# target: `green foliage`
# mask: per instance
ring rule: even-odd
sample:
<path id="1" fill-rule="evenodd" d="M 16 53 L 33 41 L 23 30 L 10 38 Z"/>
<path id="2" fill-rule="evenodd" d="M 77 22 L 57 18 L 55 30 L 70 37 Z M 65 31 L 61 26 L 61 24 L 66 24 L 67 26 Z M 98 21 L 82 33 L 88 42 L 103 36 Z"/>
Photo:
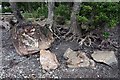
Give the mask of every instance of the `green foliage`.
<path id="1" fill-rule="evenodd" d="M 2 13 L 2 9 L 0 9 L 0 13 Z"/>
<path id="2" fill-rule="evenodd" d="M 111 27 L 115 27 L 118 22 L 117 20 L 113 19 L 114 20 L 110 20 L 109 25 Z"/>
<path id="3" fill-rule="evenodd" d="M 2 2 L 2 7 L 9 7 L 10 6 L 9 2 Z"/>
<path id="4" fill-rule="evenodd" d="M 40 7 L 42 3 L 38 2 L 21 2 L 17 3 L 17 5 L 19 9 L 25 11 L 23 12 L 31 12 L 38 9 L 38 7 Z M 30 11 L 30 10 L 31 10 L 32 11 Z"/>
<path id="5" fill-rule="evenodd" d="M 106 40 L 109 36 L 111 34 L 108 32 L 104 32 L 103 35 L 103 36 Z"/>
<path id="6" fill-rule="evenodd" d="M 33 14 L 31 13 L 26 12 L 22 14 L 25 18 L 32 18 L 33 16 Z"/>
<path id="7" fill-rule="evenodd" d="M 38 7 L 37 11 L 36 9 L 36 14 L 38 14 L 38 16 L 36 17 L 43 16 L 47 17 L 48 15 L 48 10 L 47 5 L 43 5 L 40 7 Z"/>
<path id="8" fill-rule="evenodd" d="M 77 16 L 78 21 L 83 23 L 88 22 L 88 19 L 84 16 Z"/>
<path id="9" fill-rule="evenodd" d="M 2 9 L 2 13 L 8 12 L 12 12 L 11 8 L 9 7 L 5 7 L 3 8 Z"/>
<path id="10" fill-rule="evenodd" d="M 69 5 L 60 4 L 58 7 L 55 7 L 55 15 L 58 16 L 64 16 L 65 19 L 70 19 L 70 9 Z"/>
<path id="11" fill-rule="evenodd" d="M 79 23 L 87 23 L 88 28 L 90 24 L 91 25 L 92 25 L 96 27 L 99 27 L 104 28 L 107 24 L 107 27 L 112 27 L 116 26 L 116 25 L 118 22 L 118 9 L 119 9 L 118 7 L 120 6 L 119 3 L 114 2 L 112 3 L 100 2 L 102 3 L 93 2 L 89 2 L 91 3 L 82 3 L 81 9 L 79 15 L 78 14 L 78 19 Z M 79 20 L 82 19 L 81 16 L 85 18 L 85 20 Z"/>
<path id="12" fill-rule="evenodd" d="M 47 17 L 48 13 L 48 9 L 46 5 L 42 5 L 39 7 L 35 10 L 33 10 L 30 14 L 27 10 L 24 14 L 23 12 L 23 15 L 26 19 L 27 18 L 38 18 L 42 16 Z"/>
<path id="13" fill-rule="evenodd" d="M 80 8 L 79 15 L 78 13 L 77 18 L 80 25 L 81 23 L 89 27 L 91 27 L 91 26 L 95 28 L 98 27 L 103 28 L 107 26 L 108 27 L 113 27 L 117 25 L 115 24 L 117 24 L 119 20 L 118 19 L 118 11 L 120 6 L 119 3 L 115 2 L 88 2 L 86 3 L 82 2 Z M 20 10 L 23 10 L 24 12 L 23 14 L 25 18 L 40 18 L 38 17 L 43 16 L 47 17 L 48 13 L 48 11 L 47 4 L 42 2 L 19 2 L 21 3 L 17 3 Z M 59 22 L 64 23 L 66 21 L 70 20 L 70 17 L 73 4 L 72 3 L 68 3 L 66 2 L 64 3 L 54 3 L 56 4 L 55 7 L 54 14 L 55 12 L 55 18 L 56 18 L 58 19 L 54 19 L 57 20 Z M 3 7 L 2 11 L 5 12 L 11 12 L 11 10 L 9 6 L 10 6 L 10 4 L 6 2 L 4 2 L 3 4 L 2 2 L 2 7 Z M 109 0 L 111 1 L 113 0 Z M 5 7 L 7 8 L 4 8 Z"/>

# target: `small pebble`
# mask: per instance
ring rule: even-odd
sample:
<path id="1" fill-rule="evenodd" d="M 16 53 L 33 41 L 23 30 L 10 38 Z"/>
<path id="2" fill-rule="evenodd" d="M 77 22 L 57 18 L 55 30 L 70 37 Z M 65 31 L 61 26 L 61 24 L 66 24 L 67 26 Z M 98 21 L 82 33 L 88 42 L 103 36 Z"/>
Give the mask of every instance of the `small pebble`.
<path id="1" fill-rule="evenodd" d="M 72 69 L 73 72 L 75 69 Z"/>
<path id="2" fill-rule="evenodd" d="M 58 50 L 58 47 L 54 48 L 57 50 Z"/>
<path id="3" fill-rule="evenodd" d="M 58 79 L 58 76 L 53 77 L 56 79 Z"/>
<path id="4" fill-rule="evenodd" d="M 37 58 L 38 62 L 40 59 L 41 58 Z"/>
<path id="5" fill-rule="evenodd" d="M 54 72 L 49 72 L 51 74 Z"/>
<path id="6" fill-rule="evenodd" d="M 98 74 L 97 77 L 100 77 Z"/>
<path id="7" fill-rule="evenodd" d="M 22 71 L 21 69 L 19 73 L 20 73 L 21 75 Z"/>
<path id="8" fill-rule="evenodd" d="M 97 67 L 92 68 L 95 70 L 96 68 Z"/>
<path id="9" fill-rule="evenodd" d="M 28 78 L 28 76 L 24 76 L 24 78 Z"/>

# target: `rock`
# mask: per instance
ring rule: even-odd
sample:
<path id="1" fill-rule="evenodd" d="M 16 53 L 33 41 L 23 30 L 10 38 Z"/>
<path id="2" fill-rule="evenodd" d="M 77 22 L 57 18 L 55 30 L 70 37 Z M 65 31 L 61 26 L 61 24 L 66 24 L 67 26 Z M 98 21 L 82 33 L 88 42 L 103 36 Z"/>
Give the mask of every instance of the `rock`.
<path id="1" fill-rule="evenodd" d="M 0 27 L 2 27 L 6 29 L 6 30 L 10 30 L 10 26 L 9 22 L 5 21 L 1 21 L 0 19 Z"/>
<path id="2" fill-rule="evenodd" d="M 63 56 L 65 57 L 63 58 L 68 58 L 75 57 L 79 54 L 78 53 L 69 48 L 68 48 Z"/>
<path id="3" fill-rule="evenodd" d="M 28 46 L 26 47 L 28 52 L 29 53 L 34 53 L 39 51 L 39 46 L 38 39 L 36 39 L 26 34 L 23 34 L 23 36 L 27 39 L 23 39 L 22 42 L 26 45 L 24 46 Z"/>
<path id="4" fill-rule="evenodd" d="M 66 61 L 67 62 L 67 66 L 71 68 L 77 68 L 77 67 L 91 67 L 91 66 L 94 66 L 95 63 L 94 63 L 94 61 L 88 58 L 85 54 L 84 52 L 81 52 L 81 51 L 73 51 L 73 50 L 71 50 L 70 48 L 67 49 L 64 55 L 63 55 L 65 59 L 66 58 L 68 60 Z M 68 59 L 67 58 L 68 58 Z"/>
<path id="5" fill-rule="evenodd" d="M 48 50 L 40 50 L 40 62 L 42 66 L 42 68 L 48 71 L 52 69 L 56 69 L 59 65 L 59 63 L 55 54 L 52 53 Z"/>
<path id="6" fill-rule="evenodd" d="M 11 30 L 13 44 L 18 54 L 23 55 L 27 55 L 36 53 L 40 51 L 40 49 L 48 49 L 53 41 L 54 41 L 53 35 L 50 31 L 45 25 L 45 27 L 39 26 L 41 25 L 34 23 L 36 22 L 22 22 L 14 26 Z"/>
<path id="7" fill-rule="evenodd" d="M 48 49 L 51 45 L 51 43 L 55 40 L 53 39 L 49 40 L 51 39 L 47 40 L 43 40 L 39 42 L 39 49 Z"/>
<path id="8" fill-rule="evenodd" d="M 34 24 L 25 23 L 27 24 L 23 23 L 25 24 L 22 23 L 22 24 L 18 26 L 14 26 L 11 30 L 13 44 L 18 54 L 23 55 L 33 54 L 34 53 L 39 52 L 39 42 L 38 31 L 37 30 L 39 26 L 37 26 L 37 24 L 32 23 Z"/>
<path id="9" fill-rule="evenodd" d="M 116 57 L 114 53 L 114 51 L 94 51 L 94 53 L 92 55 L 93 59 L 98 62 L 102 62 L 108 64 L 109 65 L 113 63 L 118 63 Z"/>

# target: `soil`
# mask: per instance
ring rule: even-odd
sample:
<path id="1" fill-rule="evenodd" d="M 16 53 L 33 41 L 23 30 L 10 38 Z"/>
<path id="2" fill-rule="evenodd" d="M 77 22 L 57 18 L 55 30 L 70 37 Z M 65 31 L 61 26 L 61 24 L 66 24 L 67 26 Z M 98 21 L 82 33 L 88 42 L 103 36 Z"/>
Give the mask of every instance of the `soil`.
<path id="1" fill-rule="evenodd" d="M 2 66 L 2 70 L 0 72 L 0 78 L 8 78 L 6 77 L 15 78 L 33 78 L 31 79 L 40 78 L 117 78 L 118 76 L 118 66 L 113 64 L 113 69 L 105 65 L 100 63 L 96 63 L 96 67 L 94 68 L 67 68 L 65 63 L 65 59 L 63 57 L 64 52 L 70 47 L 71 49 L 76 50 L 81 50 L 85 52 L 86 52 L 87 56 L 90 57 L 89 55 L 95 50 L 97 50 L 94 48 L 82 46 L 84 47 L 80 47 L 77 42 L 70 42 L 62 40 L 56 40 L 52 45 L 50 49 L 50 50 L 56 54 L 59 61 L 61 65 L 55 70 L 51 70 L 50 72 L 45 72 L 47 71 L 42 70 L 39 60 L 39 53 L 33 54 L 34 55 L 24 56 L 20 56 L 16 51 L 12 44 L 10 32 L 4 29 L 2 29 L 2 65 L 0 65 L 1 68 Z M 117 41 L 118 37 L 117 32 L 117 27 L 113 28 L 115 29 L 108 29 L 107 31 L 111 32 L 110 33 L 110 37 L 109 37 L 114 46 L 117 46 Z M 108 46 L 107 46 L 106 50 L 114 50 L 117 58 L 119 57 L 119 55 L 116 48 L 110 45 Z M 100 48 L 103 50 L 104 50 L 104 48 Z"/>

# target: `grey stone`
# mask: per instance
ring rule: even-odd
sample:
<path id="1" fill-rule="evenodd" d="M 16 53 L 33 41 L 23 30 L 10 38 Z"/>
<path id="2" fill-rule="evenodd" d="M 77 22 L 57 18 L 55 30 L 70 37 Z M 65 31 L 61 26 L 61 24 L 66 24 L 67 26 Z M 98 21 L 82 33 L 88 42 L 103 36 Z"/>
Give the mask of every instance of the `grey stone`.
<path id="1" fill-rule="evenodd" d="M 52 69 L 55 69 L 60 65 L 55 54 L 50 52 L 49 50 L 40 50 L 40 62 L 42 66 L 42 68 L 48 71 Z"/>
<path id="2" fill-rule="evenodd" d="M 94 53 L 92 55 L 93 59 L 98 62 L 102 62 L 108 64 L 109 65 L 113 63 L 118 63 L 116 57 L 114 53 L 114 51 L 94 51 Z"/>
<path id="3" fill-rule="evenodd" d="M 89 59 L 84 52 L 81 51 L 74 51 L 72 49 L 68 48 L 65 53 L 65 54 L 63 55 L 65 59 L 66 58 L 67 60 L 66 62 L 67 62 L 67 65 L 69 68 L 78 68 L 78 67 L 94 67 L 95 63 L 93 60 Z M 68 59 L 67 58 L 68 58 Z"/>
<path id="4" fill-rule="evenodd" d="M 0 26 L 6 28 L 4 29 L 9 30 L 10 29 L 10 25 L 9 22 L 5 21 L 1 21 L 0 19 Z"/>

